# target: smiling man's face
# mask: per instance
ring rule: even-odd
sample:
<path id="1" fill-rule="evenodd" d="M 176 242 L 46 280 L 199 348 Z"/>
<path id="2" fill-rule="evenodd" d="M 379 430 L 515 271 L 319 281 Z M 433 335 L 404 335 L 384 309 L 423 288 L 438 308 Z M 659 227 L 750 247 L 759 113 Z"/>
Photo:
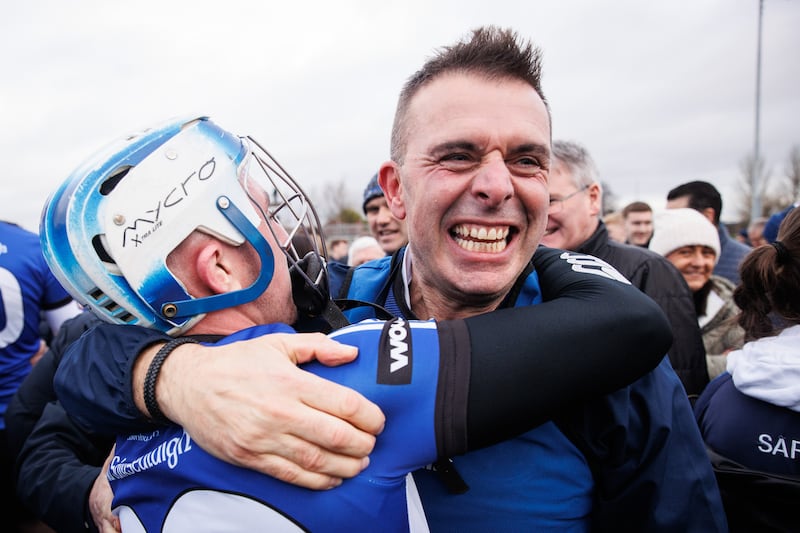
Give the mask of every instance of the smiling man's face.
<path id="1" fill-rule="evenodd" d="M 382 165 L 380 177 L 390 207 L 396 217 L 406 220 L 413 260 L 411 291 L 415 313 L 444 319 L 450 316 L 468 314 L 498 305 L 532 257 L 546 225 L 548 200 L 547 187 L 550 152 L 550 124 L 545 104 L 531 86 L 521 81 L 508 79 L 490 80 L 473 74 L 454 73 L 441 76 L 419 90 L 410 104 L 406 152 L 402 167 L 392 162 Z"/>

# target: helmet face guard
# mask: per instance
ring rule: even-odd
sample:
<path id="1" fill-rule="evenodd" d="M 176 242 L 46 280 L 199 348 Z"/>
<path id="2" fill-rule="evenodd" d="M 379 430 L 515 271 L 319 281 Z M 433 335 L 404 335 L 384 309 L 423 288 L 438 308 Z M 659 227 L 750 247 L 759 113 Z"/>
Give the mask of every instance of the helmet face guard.
<path id="1" fill-rule="evenodd" d="M 252 301 L 267 289 L 274 271 L 273 250 L 258 227 L 265 224 L 287 259 L 292 274 L 315 286 L 306 289 L 327 297 L 324 265 L 313 278 L 305 273 L 292 239 L 305 232 L 311 236 L 311 254 L 319 256 L 322 243 L 318 218 L 305 194 L 283 168 L 252 138 L 234 136 L 203 117 L 171 122 L 122 139 L 87 161 L 52 195 L 42 215 L 41 234 L 45 256 L 57 278 L 72 295 L 108 321 L 150 327 L 175 335 L 189 329 L 206 313 Z M 234 246 L 251 245 L 261 258 L 260 274 L 250 286 L 237 291 L 194 299 L 166 265 L 169 254 L 194 231 L 203 232 Z"/>

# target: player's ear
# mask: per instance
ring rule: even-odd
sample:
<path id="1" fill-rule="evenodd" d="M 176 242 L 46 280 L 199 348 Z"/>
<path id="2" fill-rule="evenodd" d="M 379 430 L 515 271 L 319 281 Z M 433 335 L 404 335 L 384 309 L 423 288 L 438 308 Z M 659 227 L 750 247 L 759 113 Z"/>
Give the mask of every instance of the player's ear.
<path id="1" fill-rule="evenodd" d="M 231 248 L 216 239 L 210 239 L 199 249 L 195 259 L 195 270 L 199 281 L 210 294 L 221 294 L 242 288 L 235 273 L 234 258 Z"/>
<path id="2" fill-rule="evenodd" d="M 382 164 L 378 173 L 378 181 L 384 193 L 389 208 L 395 217 L 402 220 L 406 217 L 406 209 L 403 197 L 403 185 L 400 176 L 400 172 L 396 162 L 389 161 Z"/>

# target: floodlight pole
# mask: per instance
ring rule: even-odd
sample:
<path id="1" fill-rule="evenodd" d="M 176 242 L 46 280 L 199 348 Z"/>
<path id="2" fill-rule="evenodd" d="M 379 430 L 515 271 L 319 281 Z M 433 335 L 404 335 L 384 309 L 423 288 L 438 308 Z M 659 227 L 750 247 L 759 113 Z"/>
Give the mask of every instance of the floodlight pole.
<path id="1" fill-rule="evenodd" d="M 757 44 L 756 80 L 755 103 L 755 124 L 754 147 L 754 155 L 751 173 L 751 221 L 761 216 L 761 195 L 759 179 L 760 145 L 759 147 L 760 125 L 760 96 L 761 74 L 761 57 L 762 35 L 763 0 L 759 0 Z"/>

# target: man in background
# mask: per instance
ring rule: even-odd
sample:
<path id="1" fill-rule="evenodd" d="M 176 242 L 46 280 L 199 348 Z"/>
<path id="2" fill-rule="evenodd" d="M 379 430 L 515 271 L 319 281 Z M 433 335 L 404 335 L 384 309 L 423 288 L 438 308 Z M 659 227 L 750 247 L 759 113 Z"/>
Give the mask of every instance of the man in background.
<path id="1" fill-rule="evenodd" d="M 0 221 L 0 414 L 0 482 L 3 486 L 2 514 L 4 523 L 16 526 L 20 522 L 32 519 L 16 498 L 13 458 L 8 450 L 5 417 L 6 409 L 11 399 L 38 359 L 43 355 L 47 348 L 40 335 L 40 321 L 43 314 L 51 331 L 55 335 L 64 321 L 79 313 L 80 309 L 51 273 L 42 254 L 38 236 L 12 223 Z"/>
<path id="2" fill-rule="evenodd" d="M 626 234 L 626 243 L 629 244 L 646 248 L 653 233 L 653 215 L 651 207 L 646 202 L 636 201 L 624 207 L 622 211 Z"/>
<path id="3" fill-rule="evenodd" d="M 690 397 L 698 396 L 709 381 L 705 359 L 705 354 L 691 294 L 680 273 L 664 258 L 644 248 L 617 243 L 610 239 L 604 223 L 599 219 L 602 203 L 602 191 L 594 162 L 586 149 L 575 142 L 554 141 L 552 164 L 549 182 L 550 200 L 549 219 L 542 243 L 547 246 L 572 250 L 596 256 L 614 266 L 635 285 L 658 303 L 672 324 L 674 342 L 669 352 L 670 361 Z"/>
<path id="4" fill-rule="evenodd" d="M 383 249 L 386 255 L 392 254 L 408 242 L 408 235 L 405 221 L 396 218 L 388 207 L 383 191 L 378 183 L 377 173 L 370 180 L 364 192 L 363 210 L 366 216 L 370 231 Z"/>

